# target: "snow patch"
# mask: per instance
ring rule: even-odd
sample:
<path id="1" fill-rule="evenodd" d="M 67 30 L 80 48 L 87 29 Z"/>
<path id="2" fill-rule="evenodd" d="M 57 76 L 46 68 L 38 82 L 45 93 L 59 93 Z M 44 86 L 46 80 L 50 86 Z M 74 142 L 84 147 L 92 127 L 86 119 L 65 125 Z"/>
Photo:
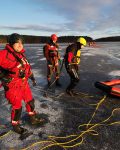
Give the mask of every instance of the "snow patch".
<path id="1" fill-rule="evenodd" d="M 47 59 L 46 58 L 42 58 L 39 60 L 43 61 Z"/>
<path id="2" fill-rule="evenodd" d="M 94 56 L 94 54 L 88 53 L 85 53 L 81 55 L 85 56 Z"/>
<path id="3" fill-rule="evenodd" d="M 120 70 L 115 70 L 111 72 L 108 74 L 111 76 L 120 76 Z"/>

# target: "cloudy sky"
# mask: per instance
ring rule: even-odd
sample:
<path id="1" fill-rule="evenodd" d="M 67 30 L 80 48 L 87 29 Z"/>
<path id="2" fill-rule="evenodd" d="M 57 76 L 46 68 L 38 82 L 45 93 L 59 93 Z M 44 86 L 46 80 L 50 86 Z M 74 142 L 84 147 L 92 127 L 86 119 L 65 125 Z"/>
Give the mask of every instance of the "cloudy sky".
<path id="1" fill-rule="evenodd" d="M 16 33 L 28 35 L 49 36 L 54 33 L 55 33 L 59 36 L 66 35 L 77 35 L 90 36 L 95 39 L 96 38 L 111 36 L 120 36 L 120 0 L 18 0 L 20 1 L 14 0 L 1 0 L 0 5 L 0 34 L 5 34 L 7 35 L 12 33 Z"/>

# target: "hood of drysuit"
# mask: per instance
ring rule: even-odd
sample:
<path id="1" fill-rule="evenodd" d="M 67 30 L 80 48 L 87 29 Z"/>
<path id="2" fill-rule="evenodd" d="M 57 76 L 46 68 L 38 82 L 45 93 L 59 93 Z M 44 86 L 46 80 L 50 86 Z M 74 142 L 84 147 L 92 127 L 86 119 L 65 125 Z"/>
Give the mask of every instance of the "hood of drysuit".
<path id="1" fill-rule="evenodd" d="M 11 44 L 6 44 L 6 45 L 5 49 L 17 54 L 18 53 L 19 54 L 20 53 L 24 53 L 25 51 L 23 48 L 19 53 L 14 50 L 10 45 Z"/>

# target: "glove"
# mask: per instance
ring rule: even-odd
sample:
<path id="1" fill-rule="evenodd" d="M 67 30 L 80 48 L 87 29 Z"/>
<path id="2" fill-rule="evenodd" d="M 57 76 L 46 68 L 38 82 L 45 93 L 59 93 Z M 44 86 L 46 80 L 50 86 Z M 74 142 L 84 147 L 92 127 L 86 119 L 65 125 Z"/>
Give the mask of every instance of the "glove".
<path id="1" fill-rule="evenodd" d="M 37 84 L 33 74 L 29 77 L 31 79 L 33 86 L 36 86 Z"/>
<path id="2" fill-rule="evenodd" d="M 4 75 L 0 70 L 0 78 L 1 80 L 4 76 Z"/>
<path id="3" fill-rule="evenodd" d="M 36 86 L 37 85 L 36 80 L 32 80 L 33 87 L 34 86 Z"/>
<path id="4" fill-rule="evenodd" d="M 12 78 L 6 78 L 4 77 L 0 80 L 4 82 L 4 83 L 8 83 L 12 81 Z"/>
<path id="5" fill-rule="evenodd" d="M 68 71 L 71 71 L 72 69 L 72 64 L 68 64 L 67 67 Z"/>

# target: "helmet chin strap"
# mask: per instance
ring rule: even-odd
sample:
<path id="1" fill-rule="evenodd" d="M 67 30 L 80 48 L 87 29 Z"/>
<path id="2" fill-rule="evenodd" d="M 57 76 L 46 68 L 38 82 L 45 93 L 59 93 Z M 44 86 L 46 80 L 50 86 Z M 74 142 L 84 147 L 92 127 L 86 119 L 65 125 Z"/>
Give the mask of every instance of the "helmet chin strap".
<path id="1" fill-rule="evenodd" d="M 84 48 L 84 45 L 81 45 L 81 48 Z"/>

